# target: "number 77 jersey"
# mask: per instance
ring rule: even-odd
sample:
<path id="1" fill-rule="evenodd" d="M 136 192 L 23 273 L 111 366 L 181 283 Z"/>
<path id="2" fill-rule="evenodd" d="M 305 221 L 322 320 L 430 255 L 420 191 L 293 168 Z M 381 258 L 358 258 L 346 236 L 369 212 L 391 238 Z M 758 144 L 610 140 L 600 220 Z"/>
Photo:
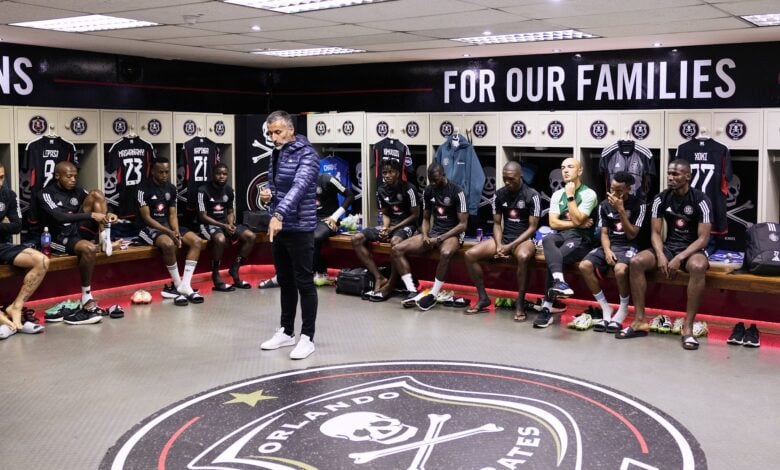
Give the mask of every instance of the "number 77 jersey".
<path id="1" fill-rule="evenodd" d="M 110 210 L 115 211 L 119 218 L 129 220 L 134 220 L 137 212 L 137 190 L 140 185 L 148 180 L 155 154 L 152 144 L 138 137 L 123 137 L 114 143 L 110 148 L 105 161 L 105 173 L 116 173 L 117 189 L 118 200 L 109 199 Z"/>
<path id="2" fill-rule="evenodd" d="M 710 138 L 706 139 L 694 138 L 678 147 L 676 157 L 687 160 L 691 167 L 691 177 L 690 186 L 705 193 L 711 201 L 713 212 L 711 233 L 715 235 L 725 235 L 728 231 L 728 225 L 726 201 L 728 192 L 728 181 L 732 178 L 733 174 L 730 152 L 726 146 Z"/>

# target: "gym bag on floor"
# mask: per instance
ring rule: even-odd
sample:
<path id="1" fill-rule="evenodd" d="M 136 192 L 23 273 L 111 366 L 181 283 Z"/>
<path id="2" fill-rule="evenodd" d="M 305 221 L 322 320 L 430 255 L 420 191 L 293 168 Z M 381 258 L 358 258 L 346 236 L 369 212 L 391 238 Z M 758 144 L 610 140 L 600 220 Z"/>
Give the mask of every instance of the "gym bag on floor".
<path id="1" fill-rule="evenodd" d="M 747 229 L 746 234 L 746 246 L 743 270 L 757 275 L 780 276 L 780 224 L 776 223 L 765 222 L 756 224 Z"/>
<path id="2" fill-rule="evenodd" d="M 374 282 L 374 278 L 366 268 L 344 268 L 338 273 L 336 281 L 336 292 L 342 294 L 360 296 L 364 293 L 373 289 Z"/>

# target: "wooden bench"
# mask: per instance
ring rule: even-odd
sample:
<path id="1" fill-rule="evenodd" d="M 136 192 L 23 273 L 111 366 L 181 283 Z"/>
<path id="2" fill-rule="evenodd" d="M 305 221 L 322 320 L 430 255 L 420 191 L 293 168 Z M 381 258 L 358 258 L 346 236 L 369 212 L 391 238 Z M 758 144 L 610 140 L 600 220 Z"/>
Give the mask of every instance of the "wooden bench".
<path id="1" fill-rule="evenodd" d="M 734 270 L 738 269 L 738 265 L 723 263 L 712 263 L 706 275 L 706 284 L 708 288 L 765 294 L 780 294 L 780 277 L 759 276 L 748 274 L 730 274 Z M 666 279 L 661 272 L 656 271 L 648 275 L 648 282 L 677 285 L 688 285 L 688 273 L 681 272 L 673 279 Z M 351 235 L 338 235 L 329 239 L 330 246 L 337 249 L 346 250 L 352 250 Z M 368 249 L 372 252 L 377 254 L 390 255 L 390 243 L 372 243 Z M 542 250 L 537 250 L 535 260 L 537 269 L 545 269 L 546 265 Z M 458 251 L 456 258 L 462 258 L 465 252 L 476 243 L 467 241 Z M 432 259 L 438 259 L 438 250 L 432 250 L 418 257 Z M 490 261 L 491 263 L 502 264 L 513 263 L 513 260 L 503 259 Z M 576 265 L 569 268 L 569 272 L 580 273 Z M 615 277 L 611 270 L 609 276 Z"/>

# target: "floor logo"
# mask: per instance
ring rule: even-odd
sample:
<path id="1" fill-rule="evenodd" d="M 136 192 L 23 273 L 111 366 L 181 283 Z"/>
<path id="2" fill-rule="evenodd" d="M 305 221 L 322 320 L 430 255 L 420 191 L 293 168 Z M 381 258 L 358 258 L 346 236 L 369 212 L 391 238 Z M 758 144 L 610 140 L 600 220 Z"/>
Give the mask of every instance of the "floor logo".
<path id="1" fill-rule="evenodd" d="M 689 432 L 668 416 L 644 403 L 603 386 L 542 371 L 486 364 L 430 361 L 407 361 L 330 366 L 281 373 L 219 388 L 171 406 L 131 430 L 106 455 L 100 469 L 140 468 L 301 469 L 394 468 L 559 469 L 620 468 L 653 469 L 706 469 L 705 454 Z"/>

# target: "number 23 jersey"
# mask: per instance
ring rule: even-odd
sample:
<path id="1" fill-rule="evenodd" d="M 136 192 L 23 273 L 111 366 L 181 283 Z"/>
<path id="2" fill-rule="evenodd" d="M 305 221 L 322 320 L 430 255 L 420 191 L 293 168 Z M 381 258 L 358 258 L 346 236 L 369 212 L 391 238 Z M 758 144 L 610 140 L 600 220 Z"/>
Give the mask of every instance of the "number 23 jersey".
<path id="1" fill-rule="evenodd" d="M 109 203 L 113 205 L 118 217 L 124 219 L 134 219 L 137 209 L 137 188 L 148 180 L 155 154 L 152 144 L 138 137 L 129 138 L 123 137 L 112 145 L 106 157 L 105 166 L 106 173 L 116 172 L 118 203 L 115 203 L 109 199 Z"/>

